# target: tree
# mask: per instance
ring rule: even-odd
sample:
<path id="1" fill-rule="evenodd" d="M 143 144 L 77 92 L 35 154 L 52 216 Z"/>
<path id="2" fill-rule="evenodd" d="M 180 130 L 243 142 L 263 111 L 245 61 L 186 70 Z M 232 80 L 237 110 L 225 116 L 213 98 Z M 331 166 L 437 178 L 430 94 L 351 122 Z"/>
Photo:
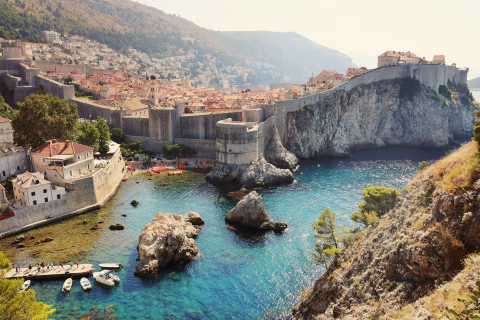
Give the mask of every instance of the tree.
<path id="1" fill-rule="evenodd" d="M 124 138 L 124 134 L 122 129 L 120 128 L 113 128 L 111 132 L 111 140 L 112 140 L 117 143 L 121 144 L 123 142 Z"/>
<path id="2" fill-rule="evenodd" d="M 98 151 L 102 154 L 108 153 L 109 149 L 110 133 L 108 125 L 105 119 L 99 116 L 98 115 L 95 125 L 99 133 L 99 146 Z"/>
<path id="3" fill-rule="evenodd" d="M 54 95 L 48 94 L 42 95 L 32 94 L 22 103 L 18 103 L 18 109 L 14 114 L 12 122 L 12 126 L 14 130 L 14 142 L 26 148 L 30 147 L 34 148 L 39 146 L 49 139 L 70 140 L 74 140 L 78 115 L 77 108 L 75 103 L 64 100 Z"/>
<path id="4" fill-rule="evenodd" d="M 187 146 L 180 144 L 174 144 L 176 145 L 172 145 L 164 146 L 163 148 L 164 154 L 167 156 L 171 156 L 178 157 L 184 155 L 192 155 L 196 153 L 197 152 L 193 149 Z"/>
<path id="5" fill-rule="evenodd" d="M 394 207 L 399 194 L 397 190 L 390 188 L 378 186 L 374 187 L 368 187 L 363 192 L 363 202 L 359 204 L 359 211 L 352 214 L 351 220 L 364 225 L 365 227 L 371 224 L 377 223 L 379 218 L 380 218 L 386 213 Z"/>
<path id="6" fill-rule="evenodd" d="M 315 249 L 316 253 L 311 254 L 315 264 L 322 264 L 326 266 L 330 260 L 330 258 L 340 251 L 338 245 L 340 238 L 338 234 L 336 223 L 336 214 L 332 212 L 327 208 L 322 212 L 317 222 L 312 225 L 315 230 L 315 237 L 317 240 L 315 243 Z"/>
<path id="7" fill-rule="evenodd" d="M 29 289 L 23 292 L 20 292 L 23 282 L 22 278 L 13 280 L 3 278 L 6 272 L 11 269 L 10 262 L 1 251 L 0 253 L 0 314 L 2 319 L 7 320 L 28 320 L 32 319 L 37 320 L 45 320 L 56 311 L 52 307 L 52 306 L 36 301 L 34 289 Z"/>
<path id="8" fill-rule="evenodd" d="M 93 147 L 95 152 L 98 151 L 100 134 L 98 130 L 96 125 L 87 121 L 82 121 L 77 123 L 77 132 L 76 141 L 81 144 Z"/>

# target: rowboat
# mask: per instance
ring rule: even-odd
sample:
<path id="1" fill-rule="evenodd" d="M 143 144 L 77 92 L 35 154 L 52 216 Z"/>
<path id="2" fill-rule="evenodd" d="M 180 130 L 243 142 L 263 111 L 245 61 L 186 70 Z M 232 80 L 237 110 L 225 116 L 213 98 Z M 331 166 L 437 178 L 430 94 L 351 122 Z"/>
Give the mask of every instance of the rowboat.
<path id="1" fill-rule="evenodd" d="M 103 263 L 98 265 L 103 269 L 109 269 L 113 270 L 121 268 L 123 266 L 119 263 Z"/>
<path id="2" fill-rule="evenodd" d="M 72 278 L 68 278 L 64 283 L 62 288 L 62 292 L 69 292 L 71 290 L 73 281 Z"/>
<path id="3" fill-rule="evenodd" d="M 105 271 L 105 276 L 111 279 L 116 283 L 119 283 L 120 281 L 120 279 L 113 271 L 109 270 L 105 270 L 104 273 Z"/>
<path id="4" fill-rule="evenodd" d="M 238 229 L 234 227 L 227 225 L 226 228 L 231 230 L 234 231 L 238 231 Z"/>
<path id="5" fill-rule="evenodd" d="M 31 283 L 31 280 L 26 280 L 26 282 L 25 280 L 21 290 L 19 291 L 22 292 L 26 290 L 30 287 Z"/>
<path id="6" fill-rule="evenodd" d="M 84 291 L 91 290 L 92 288 L 91 284 L 89 280 L 87 278 L 83 277 L 82 279 L 81 277 L 80 283 Z"/>

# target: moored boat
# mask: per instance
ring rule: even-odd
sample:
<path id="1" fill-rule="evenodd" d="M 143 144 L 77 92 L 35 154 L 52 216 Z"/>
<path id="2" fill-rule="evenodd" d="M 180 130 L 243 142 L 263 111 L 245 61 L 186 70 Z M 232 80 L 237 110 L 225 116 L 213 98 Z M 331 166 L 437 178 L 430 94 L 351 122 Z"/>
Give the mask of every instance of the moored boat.
<path id="1" fill-rule="evenodd" d="M 231 230 L 234 231 L 238 231 L 238 229 L 234 227 L 227 225 L 226 228 Z"/>
<path id="2" fill-rule="evenodd" d="M 111 279 L 116 283 L 118 284 L 120 281 L 120 280 L 119 276 L 114 273 L 114 272 L 110 270 L 106 270 L 105 274 L 106 276 L 107 277 Z"/>
<path id="3" fill-rule="evenodd" d="M 104 271 L 99 271 L 101 272 L 97 272 L 93 273 L 93 276 L 96 282 L 97 281 L 99 283 L 109 287 L 113 287 L 115 284 L 114 280 L 109 277 L 106 276 Z"/>
<path id="4" fill-rule="evenodd" d="M 84 291 L 91 290 L 92 288 L 91 284 L 89 280 L 87 278 L 83 277 L 82 279 L 81 277 L 80 283 Z"/>
<path id="5" fill-rule="evenodd" d="M 19 291 L 22 292 L 26 290 L 30 287 L 31 283 L 31 280 L 26 280 L 22 286 L 22 289 Z"/>
<path id="6" fill-rule="evenodd" d="M 62 292 L 69 292 L 71 290 L 73 282 L 72 278 L 68 278 L 64 283 L 62 288 Z"/>
<path id="7" fill-rule="evenodd" d="M 98 265 L 103 269 L 110 269 L 112 270 L 121 268 L 123 266 L 119 263 L 102 263 Z"/>

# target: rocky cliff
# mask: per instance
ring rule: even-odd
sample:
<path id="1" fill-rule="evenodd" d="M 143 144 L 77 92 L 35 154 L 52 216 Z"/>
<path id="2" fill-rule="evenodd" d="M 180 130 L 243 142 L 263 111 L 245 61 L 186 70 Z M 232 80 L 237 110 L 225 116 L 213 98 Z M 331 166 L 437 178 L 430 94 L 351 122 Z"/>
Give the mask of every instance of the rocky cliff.
<path id="1" fill-rule="evenodd" d="M 445 315 L 445 307 L 460 308 L 457 297 L 464 297 L 478 278 L 478 265 L 473 267 L 480 257 L 475 253 L 480 249 L 480 170 L 476 143 L 472 142 L 418 174 L 403 191 L 394 209 L 382 217 L 378 225 L 372 225 L 365 230 L 362 237 L 338 254 L 320 278 L 316 281 L 293 311 L 294 319 L 438 319 Z"/>
<path id="2" fill-rule="evenodd" d="M 410 79 L 398 79 L 381 81 L 358 86 L 348 91 L 342 90 L 336 90 L 320 95 L 318 104 L 303 106 L 299 111 L 288 114 L 287 123 L 287 129 L 288 135 L 285 147 L 299 157 L 306 158 L 328 155 L 340 156 L 347 155 L 351 149 L 355 149 L 389 145 L 407 145 L 440 147 L 447 145 L 456 138 L 472 136 L 474 117 L 472 113 L 475 106 L 456 104 L 452 101 L 448 101 L 442 96 Z"/>

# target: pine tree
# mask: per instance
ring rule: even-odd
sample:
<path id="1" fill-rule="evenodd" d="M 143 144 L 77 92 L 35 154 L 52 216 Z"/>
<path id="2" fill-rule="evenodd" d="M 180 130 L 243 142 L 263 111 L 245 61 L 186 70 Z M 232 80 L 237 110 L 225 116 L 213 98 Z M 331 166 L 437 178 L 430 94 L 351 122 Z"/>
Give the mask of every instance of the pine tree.
<path id="1" fill-rule="evenodd" d="M 315 243 L 315 249 L 316 253 L 311 254 L 315 264 L 322 264 L 326 266 L 330 261 L 331 257 L 340 252 L 338 244 L 340 240 L 340 236 L 338 234 L 336 223 L 336 214 L 332 212 L 327 208 L 322 212 L 317 222 L 312 225 L 316 232 L 314 237 L 318 240 Z"/>

